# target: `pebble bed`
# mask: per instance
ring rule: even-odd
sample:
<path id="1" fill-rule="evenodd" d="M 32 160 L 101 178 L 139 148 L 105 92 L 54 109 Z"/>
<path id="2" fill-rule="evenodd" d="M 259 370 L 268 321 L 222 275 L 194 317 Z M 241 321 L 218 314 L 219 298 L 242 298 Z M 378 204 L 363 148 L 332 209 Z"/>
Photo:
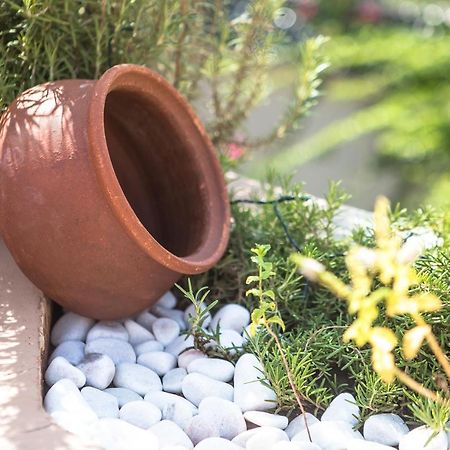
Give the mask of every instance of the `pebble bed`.
<path id="1" fill-rule="evenodd" d="M 410 430 L 401 417 L 394 414 L 376 414 L 366 420 L 360 432 L 352 429 L 359 421 L 359 410 L 351 393 L 344 393 L 337 396 L 319 418 L 308 413 L 306 418 L 312 439 L 310 443 L 305 426 L 305 418 L 301 415 L 291 419 L 271 412 L 276 408 L 276 394 L 263 380 L 262 366 L 255 356 L 247 353 L 240 356 L 235 365 L 226 360 L 211 358 L 192 348 L 193 338 L 184 334 L 194 310 L 190 306 L 186 311 L 176 309 L 176 297 L 169 291 L 151 308 L 130 319 L 115 321 L 95 321 L 68 311 L 54 325 L 50 339 L 55 348 L 44 376 L 48 389 L 44 399 L 44 408 L 60 426 L 107 450 L 390 450 L 450 450 L 450 434 L 442 431 L 430 439 L 432 431 L 424 426 Z M 203 324 L 213 329 L 220 326 L 220 344 L 224 347 L 238 348 L 244 344 L 250 313 L 241 305 L 231 304 L 222 307 Z"/>

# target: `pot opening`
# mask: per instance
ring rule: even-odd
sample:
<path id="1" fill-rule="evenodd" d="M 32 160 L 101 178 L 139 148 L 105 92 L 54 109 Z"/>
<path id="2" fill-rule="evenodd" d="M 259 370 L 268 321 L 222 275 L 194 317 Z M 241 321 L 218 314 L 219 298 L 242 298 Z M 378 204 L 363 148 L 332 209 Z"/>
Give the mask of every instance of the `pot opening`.
<path id="1" fill-rule="evenodd" d="M 118 87 L 107 94 L 104 114 L 105 132 L 108 149 L 115 173 L 127 200 L 142 224 L 158 243 L 177 257 L 185 257 L 194 253 L 201 245 L 204 238 L 207 221 L 206 197 L 201 188 L 202 177 L 200 169 L 187 143 L 181 138 L 163 105 L 157 103 L 154 98 L 144 92 L 137 92 L 125 87 Z"/>

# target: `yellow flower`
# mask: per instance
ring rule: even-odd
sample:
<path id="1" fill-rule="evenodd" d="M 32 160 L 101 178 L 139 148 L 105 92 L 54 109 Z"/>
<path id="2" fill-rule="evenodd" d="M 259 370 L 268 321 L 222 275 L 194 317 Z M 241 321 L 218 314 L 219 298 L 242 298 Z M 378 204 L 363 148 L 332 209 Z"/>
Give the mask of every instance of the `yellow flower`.
<path id="1" fill-rule="evenodd" d="M 423 326 L 418 326 L 406 332 L 403 339 L 403 353 L 406 359 L 413 359 L 418 353 L 425 337 L 431 332 L 431 327 L 428 325 L 421 325 Z"/>
<path id="2" fill-rule="evenodd" d="M 397 339 L 392 330 L 382 327 L 374 327 L 371 331 L 370 342 L 372 346 L 372 361 L 373 367 L 383 381 L 390 383 L 395 380 L 395 369 L 396 369 L 394 356 L 392 352 L 397 343 Z"/>

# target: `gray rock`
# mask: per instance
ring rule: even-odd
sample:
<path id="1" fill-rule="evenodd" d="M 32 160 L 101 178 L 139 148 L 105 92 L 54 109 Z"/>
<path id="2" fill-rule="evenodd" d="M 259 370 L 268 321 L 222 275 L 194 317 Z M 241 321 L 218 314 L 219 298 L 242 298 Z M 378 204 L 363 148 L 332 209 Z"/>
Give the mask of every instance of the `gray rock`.
<path id="1" fill-rule="evenodd" d="M 185 447 L 190 450 L 193 449 L 193 445 L 186 433 L 177 425 L 175 423 L 168 420 L 163 420 L 150 427 L 149 431 L 153 433 L 158 439 L 161 450 L 170 445 L 181 445 Z"/>
<path id="2" fill-rule="evenodd" d="M 194 319 L 197 320 L 198 316 L 196 315 L 195 308 L 193 304 L 191 304 L 185 309 L 184 314 L 184 320 L 190 329 L 190 325 Z M 211 321 L 211 315 L 208 311 L 204 317 L 204 319 L 202 325 L 203 328 L 207 328 L 209 325 Z M 201 304 L 201 310 L 204 311 L 207 307 L 205 304 Z"/>
<path id="3" fill-rule="evenodd" d="M 157 318 L 156 316 L 146 310 L 142 312 L 136 317 L 136 322 L 140 325 L 142 326 L 149 331 L 151 331 L 153 323 Z"/>
<path id="4" fill-rule="evenodd" d="M 45 381 L 48 386 L 52 386 L 60 380 L 65 379 L 70 379 L 79 389 L 86 384 L 86 378 L 82 371 L 70 364 L 64 357 L 58 356 L 52 360 L 47 369 L 45 373 Z"/>
<path id="5" fill-rule="evenodd" d="M 168 372 L 176 367 L 177 363 L 176 357 L 169 353 L 165 352 L 148 352 L 140 355 L 137 360 L 138 364 L 140 364 L 151 369 L 160 376 L 164 375 Z"/>
<path id="6" fill-rule="evenodd" d="M 158 391 L 162 390 L 162 386 L 160 378 L 155 372 L 148 368 L 138 364 L 126 363 L 122 363 L 117 366 L 113 382 L 115 386 L 130 389 L 140 395 L 144 395 L 152 391 Z"/>
<path id="7" fill-rule="evenodd" d="M 231 442 L 225 439 L 213 437 L 214 438 L 209 438 L 204 440 L 195 446 L 195 450 L 242 450 L 242 448 Z"/>
<path id="8" fill-rule="evenodd" d="M 97 416 L 96 415 L 84 398 L 75 384 L 70 379 L 61 379 L 50 388 L 44 398 L 44 407 L 47 413 L 51 414 L 55 412 L 62 411 L 88 420 L 97 421 Z"/>
<path id="9" fill-rule="evenodd" d="M 305 421 L 304 416 L 305 415 L 301 414 L 296 417 L 290 422 L 288 426 L 285 430 L 289 438 L 292 439 L 292 437 L 301 431 L 305 430 Z M 306 413 L 306 419 L 308 426 L 309 426 L 320 421 L 313 415 L 309 413 Z"/>
<path id="10" fill-rule="evenodd" d="M 124 320 L 124 326 L 128 333 L 129 337 L 129 343 L 134 346 L 142 343 L 147 341 L 154 340 L 153 334 L 145 328 L 134 321 L 130 319 Z"/>
<path id="11" fill-rule="evenodd" d="M 247 442 L 246 447 L 247 450 L 270 450 L 277 443 L 281 441 L 289 441 L 287 434 L 279 428 L 269 427 L 262 427 L 261 431 L 252 436 Z"/>
<path id="12" fill-rule="evenodd" d="M 91 408 L 96 414 L 100 418 L 118 418 L 119 410 L 117 398 L 110 394 L 95 388 L 91 387 L 86 387 L 81 390 L 81 394 L 87 402 Z"/>
<path id="13" fill-rule="evenodd" d="M 253 354 L 245 354 L 240 357 L 235 366 L 234 381 L 234 402 L 240 406 L 243 412 L 252 410 L 261 411 L 267 410 L 276 407 L 276 403 L 277 399 L 274 391 L 266 385 L 257 380 L 264 380 L 264 373 L 262 365 Z"/>
<path id="14" fill-rule="evenodd" d="M 199 406 L 199 415 L 207 419 L 214 429 L 218 430 L 219 436 L 220 437 L 230 440 L 242 432 L 246 431 L 246 424 L 239 406 L 230 401 L 212 396 L 202 400 Z"/>
<path id="15" fill-rule="evenodd" d="M 174 294 L 170 291 L 168 291 L 161 297 L 159 299 L 156 303 L 156 305 L 169 309 L 174 309 L 177 303 L 177 300 Z"/>
<path id="16" fill-rule="evenodd" d="M 425 426 L 421 426 L 411 431 L 400 439 L 399 446 L 399 450 L 447 450 L 448 443 L 446 433 L 442 430 L 435 436 L 431 438 L 434 432 L 433 430 Z"/>
<path id="17" fill-rule="evenodd" d="M 164 392 L 158 392 L 150 392 L 145 396 L 145 400 L 153 404 L 159 408 L 162 414 L 163 419 L 172 421 L 182 428 L 185 429 L 190 422 L 194 414 L 197 414 L 197 409 L 194 405 L 184 398 L 180 396 Z"/>
<path id="18" fill-rule="evenodd" d="M 200 373 L 216 380 L 225 382 L 229 382 L 233 378 L 234 372 L 234 365 L 230 362 L 225 360 L 214 358 L 202 358 L 191 361 L 187 366 L 187 371 L 190 373 Z"/>
<path id="19" fill-rule="evenodd" d="M 179 336 L 180 332 L 180 327 L 176 320 L 169 318 L 162 317 L 154 321 L 152 328 L 153 333 L 157 341 L 161 343 L 166 346 L 175 340 Z"/>
<path id="20" fill-rule="evenodd" d="M 328 407 L 324 412 L 321 418 L 321 421 L 343 421 L 348 423 L 355 427 L 359 421 L 360 411 L 355 399 L 352 394 L 347 393 L 343 393 L 335 397 Z"/>
<path id="21" fill-rule="evenodd" d="M 259 426 L 268 426 L 278 428 L 284 430 L 288 425 L 288 419 L 286 416 L 259 411 L 246 411 L 244 415 L 245 420 Z"/>
<path id="22" fill-rule="evenodd" d="M 157 351 L 163 351 L 164 347 L 161 343 L 155 340 L 151 340 L 149 341 L 143 342 L 135 346 L 134 349 L 137 356 L 139 356 L 142 354 Z"/>
<path id="23" fill-rule="evenodd" d="M 162 318 L 168 318 L 174 320 L 179 326 L 181 331 L 187 329 L 186 323 L 184 320 L 184 312 L 179 310 L 165 308 L 156 304 L 151 310 L 157 317 Z M 155 335 L 153 327 L 152 329 Z"/>
<path id="24" fill-rule="evenodd" d="M 170 393 L 179 394 L 182 392 L 182 382 L 187 374 L 186 370 L 183 368 L 176 368 L 171 370 L 165 374 L 162 380 L 163 386 L 163 390 Z"/>
<path id="25" fill-rule="evenodd" d="M 120 388 L 114 387 L 105 389 L 105 393 L 106 392 L 116 397 L 118 401 L 119 408 L 130 402 L 139 401 L 143 401 L 143 398 L 135 392 L 129 389 L 125 388 Z"/>
<path id="26" fill-rule="evenodd" d="M 249 324 L 250 320 L 250 314 L 248 310 L 240 305 L 234 304 L 226 305 L 217 311 L 212 320 L 210 326 L 211 330 L 216 330 L 219 325 L 221 329 L 231 329 L 236 331 L 237 333 L 241 334 L 244 328 Z"/>
<path id="27" fill-rule="evenodd" d="M 62 342 L 71 340 L 84 341 L 90 328 L 92 327 L 95 321 L 92 319 L 70 312 L 68 312 L 59 318 L 52 328 L 51 335 L 51 342 L 55 347 L 62 343 Z"/>
<path id="28" fill-rule="evenodd" d="M 233 400 L 233 387 L 226 383 L 218 381 L 198 373 L 191 373 L 185 377 L 182 383 L 182 392 L 186 399 L 187 399 L 195 405 L 198 406 L 203 399 L 214 396 L 231 401 Z"/>
<path id="29" fill-rule="evenodd" d="M 162 416 L 159 408 L 149 402 L 141 401 L 133 401 L 125 404 L 120 410 L 119 414 L 119 418 L 128 422 L 138 427 L 146 429 L 150 428 L 151 426 L 160 421 Z"/>
<path id="30" fill-rule="evenodd" d="M 85 353 L 85 343 L 81 341 L 69 340 L 63 342 L 57 346 L 50 356 L 49 361 L 50 362 L 58 356 L 62 356 L 73 365 L 78 365 L 84 357 Z"/>
<path id="31" fill-rule="evenodd" d="M 165 348 L 165 351 L 170 353 L 177 357 L 182 352 L 194 346 L 194 339 L 192 335 L 182 335 L 178 337 Z"/>
<path id="32" fill-rule="evenodd" d="M 85 354 L 97 353 L 104 354 L 110 357 L 113 361 L 115 365 L 117 365 L 125 362 L 132 363 L 136 362 L 136 355 L 132 346 L 127 342 L 123 340 L 108 338 L 100 338 L 87 342 L 85 349 Z"/>
<path id="33" fill-rule="evenodd" d="M 189 364 L 194 361 L 200 359 L 207 359 L 207 355 L 200 351 L 195 349 L 190 349 L 181 353 L 178 357 L 178 366 L 186 369 Z"/>
<path id="34" fill-rule="evenodd" d="M 97 353 L 86 354 L 85 357 L 78 366 L 78 367 L 84 374 L 86 378 L 86 385 L 102 390 L 107 388 L 112 382 L 115 372 L 115 366 L 113 361 L 108 355 Z"/>
<path id="35" fill-rule="evenodd" d="M 391 446 L 388 446 L 374 442 L 371 442 L 358 439 L 354 439 L 354 440 L 349 441 L 347 445 L 347 450 L 396 450 L 396 448 Z"/>
<path id="36" fill-rule="evenodd" d="M 121 323 L 117 321 L 100 321 L 93 326 L 89 331 L 86 337 L 86 341 L 87 343 L 94 340 L 102 338 L 115 339 L 119 340 L 128 341 L 129 336 L 127 331 Z"/>
<path id="37" fill-rule="evenodd" d="M 369 441 L 371 441 L 386 445 L 395 446 L 399 444 L 401 437 L 408 433 L 409 429 L 401 417 L 394 414 L 377 414 L 371 416 L 365 421 L 363 431 L 364 438 Z"/>
<path id="38" fill-rule="evenodd" d="M 204 415 L 194 415 L 185 430 L 186 434 L 187 434 L 194 445 L 195 445 L 204 440 L 211 437 L 220 437 L 219 430 L 215 423 L 211 423 L 208 417 Z"/>

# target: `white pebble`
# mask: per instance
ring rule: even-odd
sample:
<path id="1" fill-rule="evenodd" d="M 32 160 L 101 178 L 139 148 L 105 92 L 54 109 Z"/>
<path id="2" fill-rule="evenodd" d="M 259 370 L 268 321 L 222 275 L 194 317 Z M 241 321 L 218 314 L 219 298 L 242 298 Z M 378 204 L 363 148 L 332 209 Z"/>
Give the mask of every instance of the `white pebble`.
<path id="1" fill-rule="evenodd" d="M 363 435 L 366 440 L 375 442 L 386 445 L 397 446 L 402 436 L 403 436 L 409 432 L 409 428 L 405 423 L 402 418 L 397 415 L 385 413 L 387 414 L 378 414 L 370 416 L 364 423 Z"/>
<path id="2" fill-rule="evenodd" d="M 157 317 L 162 318 L 166 318 L 174 320 L 177 323 L 181 330 L 186 330 L 186 323 L 184 320 L 184 312 L 179 310 L 165 308 L 156 304 L 151 310 Z M 152 329 L 154 332 L 153 328 Z"/>
<path id="3" fill-rule="evenodd" d="M 139 356 L 142 354 L 150 352 L 159 351 L 163 351 L 164 347 L 161 343 L 155 340 L 148 340 L 150 341 L 143 342 L 135 346 L 134 349 L 137 356 Z"/>
<path id="4" fill-rule="evenodd" d="M 284 430 L 288 425 L 288 419 L 286 416 L 259 411 L 246 411 L 244 415 L 245 420 L 259 426 L 268 426 L 278 428 Z"/>
<path id="5" fill-rule="evenodd" d="M 161 420 L 161 412 L 159 408 L 152 404 L 148 402 L 142 401 L 134 401 L 125 404 L 120 410 L 119 414 L 119 418 L 128 422 L 138 427 L 142 428 L 147 429 L 153 425 Z"/>
<path id="6" fill-rule="evenodd" d="M 244 328 L 249 324 L 250 320 L 250 314 L 248 310 L 241 305 L 233 304 L 229 304 L 219 309 L 212 319 L 210 326 L 210 329 L 214 331 L 216 330 L 218 326 L 222 329 L 232 329 L 241 334 Z"/>
<path id="7" fill-rule="evenodd" d="M 184 319 L 186 323 L 189 327 L 190 329 L 190 325 L 194 319 L 196 320 L 198 319 L 198 315 L 196 313 L 195 308 L 196 307 L 192 304 L 185 309 L 184 314 Z M 204 314 L 204 316 L 203 321 L 201 325 L 203 328 L 207 328 L 209 325 L 211 321 L 211 314 L 208 312 Z M 207 307 L 205 304 L 201 304 L 201 310 L 204 311 Z"/>
<path id="8" fill-rule="evenodd" d="M 229 384 L 212 379 L 204 375 L 197 373 L 191 373 L 185 377 L 182 383 L 182 392 L 186 399 L 187 399 L 197 406 L 199 405 L 201 401 L 207 397 L 215 396 L 226 400 L 233 401 L 233 387 Z"/>
<path id="9" fill-rule="evenodd" d="M 321 450 L 321 448 L 316 444 L 315 444 L 308 442 L 294 442 L 280 441 L 275 444 L 275 445 L 271 447 L 271 450 Z"/>
<path id="10" fill-rule="evenodd" d="M 165 346 L 169 345 L 172 342 L 179 336 L 180 332 L 180 327 L 176 321 L 169 318 L 160 318 L 154 321 L 152 328 L 153 333 L 157 341 L 158 341 Z"/>
<path id="11" fill-rule="evenodd" d="M 395 447 L 385 445 L 374 442 L 366 441 L 358 439 L 354 439 L 350 441 L 349 441 L 347 445 L 347 450 L 396 450 Z"/>
<path id="12" fill-rule="evenodd" d="M 239 434 L 235 437 L 232 440 L 232 442 L 240 447 L 245 448 L 247 443 L 249 439 L 255 435 L 256 433 L 260 432 L 265 428 L 258 427 L 243 432 Z"/>
<path id="13" fill-rule="evenodd" d="M 242 450 L 242 448 L 231 442 L 225 439 L 213 437 L 214 438 L 209 438 L 204 440 L 195 446 L 195 450 Z"/>
<path id="14" fill-rule="evenodd" d="M 239 333 L 234 330 L 226 329 L 220 329 L 219 342 L 220 346 L 228 350 L 232 354 L 236 354 L 236 348 L 239 352 L 244 343 L 244 338 Z"/>
<path id="15" fill-rule="evenodd" d="M 179 354 L 184 351 L 194 346 L 194 339 L 192 335 L 182 335 L 178 337 L 165 348 L 165 351 L 170 353 L 178 357 Z"/>
<path id="16" fill-rule="evenodd" d="M 114 377 L 115 371 L 115 366 L 113 361 L 108 355 L 96 353 L 86 354 L 85 357 L 78 366 L 78 367 L 84 374 L 86 378 L 86 385 L 102 390 L 107 388 L 111 383 Z"/>
<path id="17" fill-rule="evenodd" d="M 264 373 L 262 365 L 253 354 L 245 354 L 240 357 L 235 366 L 234 381 L 234 402 L 240 406 L 243 412 L 253 410 L 262 411 L 274 408 L 277 400 L 275 392 L 271 388 L 259 381 L 264 379 Z"/>
<path id="18" fill-rule="evenodd" d="M 85 351 L 85 343 L 81 341 L 69 340 L 68 341 L 64 341 L 56 347 L 49 359 L 49 363 L 58 356 L 62 356 L 73 365 L 78 365 L 84 357 Z"/>
<path id="19" fill-rule="evenodd" d="M 114 418 L 118 417 L 119 411 L 118 403 L 117 398 L 110 394 L 95 388 L 91 387 L 86 387 L 81 390 L 81 394 L 95 413 L 100 418 L 105 418 L 107 417 Z"/>
<path id="20" fill-rule="evenodd" d="M 98 419 L 92 411 L 92 416 L 78 415 L 64 411 L 55 411 L 49 415 L 54 422 L 55 422 L 62 428 L 86 440 L 91 441 L 95 438 Z"/>
<path id="21" fill-rule="evenodd" d="M 138 364 L 126 363 L 122 363 L 117 366 L 113 382 L 116 387 L 122 387 L 133 390 L 135 392 L 140 395 L 144 395 L 151 391 L 158 391 L 162 390 L 162 386 L 160 378 L 155 372 L 148 368 Z"/>
<path id="22" fill-rule="evenodd" d="M 101 338 L 107 338 L 128 341 L 129 336 L 127 331 L 124 326 L 120 323 L 116 321 L 100 321 L 93 326 L 89 331 L 86 337 L 86 343 Z"/>
<path id="23" fill-rule="evenodd" d="M 153 334 L 145 328 L 134 321 L 130 319 L 124 320 L 124 326 L 128 333 L 129 337 L 129 343 L 134 346 L 153 339 L 154 340 Z"/>
<path id="24" fill-rule="evenodd" d="M 86 378 L 82 371 L 70 364 L 64 357 L 58 356 L 50 363 L 45 373 L 45 381 L 48 386 L 53 386 L 57 382 L 63 379 L 70 379 L 79 389 L 86 384 Z"/>
<path id="25" fill-rule="evenodd" d="M 52 328 L 51 337 L 51 342 L 55 347 L 64 341 L 73 340 L 84 341 L 89 330 L 93 325 L 95 321 L 92 319 L 70 312 L 68 312 L 59 318 Z"/>
<path id="26" fill-rule="evenodd" d="M 263 427 L 259 433 L 257 433 L 248 440 L 246 446 L 246 450 L 270 450 L 275 443 L 282 441 L 289 441 L 287 434 L 283 431 L 278 428 L 270 427 Z"/>
<path id="27" fill-rule="evenodd" d="M 168 372 L 176 367 L 177 363 L 176 357 L 169 353 L 160 351 L 151 352 L 142 354 L 138 357 L 137 362 L 142 365 L 151 369 L 155 372 L 160 376 L 164 375 Z"/>
<path id="28" fill-rule="evenodd" d="M 135 392 L 129 389 L 125 388 L 120 388 L 114 387 L 105 389 L 105 393 L 106 392 L 116 397 L 118 401 L 119 408 L 130 402 L 139 401 L 143 401 L 143 398 Z"/>
<path id="29" fill-rule="evenodd" d="M 143 311 L 136 317 L 136 321 L 138 324 L 142 326 L 149 331 L 153 330 L 152 329 L 153 322 L 157 319 L 157 317 L 151 313 L 147 311 Z"/>
<path id="30" fill-rule="evenodd" d="M 343 393 L 335 397 L 328 407 L 324 412 L 321 418 L 321 421 L 343 421 L 348 423 L 354 426 L 358 424 L 360 415 L 360 411 L 355 399 L 352 394 L 347 393 Z"/>
<path id="31" fill-rule="evenodd" d="M 179 394 L 182 392 L 182 382 L 186 375 L 187 375 L 187 371 L 183 368 L 176 368 L 171 370 L 165 374 L 162 380 L 163 386 L 163 390 L 170 393 Z"/>
<path id="32" fill-rule="evenodd" d="M 184 446 L 189 450 L 193 449 L 193 445 L 189 438 L 186 434 L 179 426 L 172 422 L 168 420 L 163 420 L 149 428 L 149 431 L 153 433 L 158 439 L 161 450 L 170 445 L 180 445 Z"/>
<path id="33" fill-rule="evenodd" d="M 210 419 L 205 415 L 194 415 L 185 430 L 186 434 L 187 434 L 194 445 L 195 445 L 204 440 L 211 437 L 220 437 L 219 430 L 215 423 L 211 423 Z"/>
<path id="34" fill-rule="evenodd" d="M 234 365 L 230 362 L 225 360 L 214 358 L 202 358 L 200 359 L 196 359 L 192 361 L 188 364 L 187 369 L 188 373 L 200 373 L 209 377 L 215 379 L 219 381 L 228 382 L 233 378 L 234 372 Z"/>
<path id="35" fill-rule="evenodd" d="M 195 349 L 190 349 L 181 353 L 178 357 L 178 366 L 186 369 L 190 363 L 196 360 L 201 359 L 207 359 L 207 355 L 200 351 Z"/>
<path id="36" fill-rule="evenodd" d="M 175 308 L 176 304 L 177 304 L 177 300 L 175 296 L 171 291 L 167 291 L 162 297 L 160 297 L 156 303 L 156 305 L 166 308 L 171 309 Z"/>
<path id="37" fill-rule="evenodd" d="M 205 417 L 213 427 L 218 430 L 220 437 L 230 440 L 246 430 L 246 424 L 239 406 L 230 401 L 212 396 L 202 400 L 199 406 L 199 416 Z"/>
<path id="38" fill-rule="evenodd" d="M 434 431 L 426 426 L 421 426 L 411 431 L 400 439 L 399 446 L 399 450 L 447 450 L 448 443 L 446 434 L 442 429 L 437 435 L 432 437 Z"/>
<path id="39" fill-rule="evenodd" d="M 97 416 L 83 397 L 75 384 L 70 379 L 61 379 L 50 388 L 44 398 L 44 407 L 47 413 L 51 414 L 58 411 L 63 411 L 76 416 L 83 417 L 87 420 L 97 420 Z"/>
<path id="40" fill-rule="evenodd" d="M 306 426 L 304 416 L 305 415 L 301 414 L 294 418 L 289 424 L 285 431 L 290 439 L 292 439 L 294 435 L 298 434 L 301 431 L 305 430 Z M 309 427 L 315 423 L 318 423 L 319 421 L 315 416 L 309 413 L 306 413 L 306 422 Z"/>
<path id="41" fill-rule="evenodd" d="M 105 354 L 111 358 L 116 365 L 126 362 L 133 363 L 136 361 L 136 355 L 132 346 L 127 342 L 123 340 L 107 338 L 100 338 L 87 342 L 85 349 L 86 354 L 97 353 Z"/>

